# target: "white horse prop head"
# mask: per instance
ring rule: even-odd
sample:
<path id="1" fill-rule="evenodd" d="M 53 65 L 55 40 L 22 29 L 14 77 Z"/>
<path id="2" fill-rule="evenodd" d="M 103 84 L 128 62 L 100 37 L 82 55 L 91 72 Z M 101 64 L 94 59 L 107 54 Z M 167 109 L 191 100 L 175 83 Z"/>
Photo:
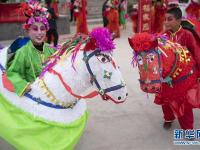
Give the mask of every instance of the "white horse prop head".
<path id="1" fill-rule="evenodd" d="M 89 36 L 81 35 L 76 36 L 66 43 L 64 45 L 58 53 L 53 57 L 53 61 L 50 61 L 50 64 L 46 66 L 39 79 L 45 78 L 52 78 L 51 83 L 57 75 L 59 79 L 58 84 L 54 84 L 60 91 L 63 86 L 63 97 L 60 97 L 60 99 L 65 99 L 66 94 L 70 94 L 77 99 L 84 98 L 90 98 L 100 94 L 104 100 L 111 100 L 116 103 L 120 103 L 124 102 L 128 94 L 126 89 L 125 84 L 120 72 L 116 63 L 112 57 L 112 52 L 114 48 L 114 45 L 112 41 L 111 36 L 107 29 L 103 28 L 98 28 L 93 30 Z M 82 93 L 91 87 L 96 90 L 92 92 L 86 96 L 81 96 L 77 93 Z M 52 67 L 54 61 L 56 65 Z M 56 91 L 56 87 L 55 89 L 52 91 Z M 70 56 L 70 52 L 72 53 Z"/>

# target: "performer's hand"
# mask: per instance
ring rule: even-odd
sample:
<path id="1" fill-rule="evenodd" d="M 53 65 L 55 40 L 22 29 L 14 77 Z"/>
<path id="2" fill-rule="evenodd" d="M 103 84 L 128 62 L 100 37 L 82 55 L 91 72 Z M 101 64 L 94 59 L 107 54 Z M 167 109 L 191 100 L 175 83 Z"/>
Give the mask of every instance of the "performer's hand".
<path id="1" fill-rule="evenodd" d="M 26 93 L 31 91 L 30 83 L 25 90 L 25 94 Z"/>

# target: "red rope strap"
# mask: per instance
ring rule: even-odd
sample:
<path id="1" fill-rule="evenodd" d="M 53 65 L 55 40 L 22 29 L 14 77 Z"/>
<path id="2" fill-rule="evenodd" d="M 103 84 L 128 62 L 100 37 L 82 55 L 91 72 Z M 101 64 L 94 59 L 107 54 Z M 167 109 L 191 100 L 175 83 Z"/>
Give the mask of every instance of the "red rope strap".
<path id="1" fill-rule="evenodd" d="M 74 93 L 73 92 L 69 85 L 66 84 L 63 79 L 60 73 L 57 72 L 51 68 L 51 69 L 48 70 L 49 72 L 57 76 L 58 76 L 58 77 L 67 91 L 73 96 L 79 99 L 84 98 L 82 99 L 92 98 L 98 95 L 99 93 L 96 91 L 94 91 L 85 96 L 81 96 Z"/>

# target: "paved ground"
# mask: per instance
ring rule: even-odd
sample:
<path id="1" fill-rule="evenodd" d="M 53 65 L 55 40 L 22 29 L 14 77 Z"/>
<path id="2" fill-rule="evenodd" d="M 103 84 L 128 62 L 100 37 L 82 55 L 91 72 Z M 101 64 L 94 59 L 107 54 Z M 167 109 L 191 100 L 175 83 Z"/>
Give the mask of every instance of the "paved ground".
<path id="1" fill-rule="evenodd" d="M 177 146 L 173 145 L 173 129 L 180 128 L 177 121 L 174 122 L 172 129 L 167 131 L 162 128 L 162 123 L 163 123 L 161 110 L 160 107 L 154 104 L 153 101 L 154 96 L 150 95 L 148 96 L 140 90 L 138 80 L 138 74 L 137 69 L 132 67 L 130 61 L 131 63 L 132 52 L 127 41 L 127 37 L 132 34 L 131 26 L 129 23 L 126 31 L 122 31 L 122 37 L 115 40 L 117 48 L 114 53 L 114 56 L 120 66 L 122 73 L 127 84 L 129 94 L 128 98 L 126 102 L 122 104 L 116 105 L 111 102 L 107 102 L 103 101 L 98 97 L 94 99 L 88 101 L 88 105 L 89 117 L 85 131 L 78 144 L 75 150 L 162 150 L 199 150 L 200 146 Z M 195 118 L 195 128 L 200 128 L 200 110 L 194 110 Z M 11 147 L 0 140 L 0 150 L 13 150 Z M 62 35 L 61 40 L 62 42 L 68 35 Z M 90 25 L 90 28 L 94 27 L 100 25 Z M 7 41 L 3 41 L 2 44 L 6 43 Z M 71 29 L 74 31 L 74 28 Z"/>

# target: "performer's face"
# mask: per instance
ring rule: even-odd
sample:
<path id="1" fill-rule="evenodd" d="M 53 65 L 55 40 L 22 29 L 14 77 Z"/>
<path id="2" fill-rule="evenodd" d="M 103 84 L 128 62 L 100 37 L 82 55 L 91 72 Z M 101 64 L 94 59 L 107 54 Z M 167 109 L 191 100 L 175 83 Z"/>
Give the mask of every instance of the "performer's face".
<path id="1" fill-rule="evenodd" d="M 169 31 L 170 30 L 174 32 L 179 29 L 181 21 L 179 20 L 181 19 L 176 19 L 174 15 L 172 14 L 166 13 L 165 18 L 165 22 L 164 23 L 166 32 L 167 31 Z"/>
<path id="2" fill-rule="evenodd" d="M 193 2 L 199 3 L 199 0 L 193 0 Z"/>
<path id="3" fill-rule="evenodd" d="M 162 3 L 161 2 L 157 2 L 156 5 L 161 6 L 162 6 Z"/>
<path id="4" fill-rule="evenodd" d="M 46 35 L 46 28 L 44 24 L 40 22 L 36 22 L 32 24 L 28 30 L 28 34 L 34 45 L 40 45 L 44 42 Z"/>

